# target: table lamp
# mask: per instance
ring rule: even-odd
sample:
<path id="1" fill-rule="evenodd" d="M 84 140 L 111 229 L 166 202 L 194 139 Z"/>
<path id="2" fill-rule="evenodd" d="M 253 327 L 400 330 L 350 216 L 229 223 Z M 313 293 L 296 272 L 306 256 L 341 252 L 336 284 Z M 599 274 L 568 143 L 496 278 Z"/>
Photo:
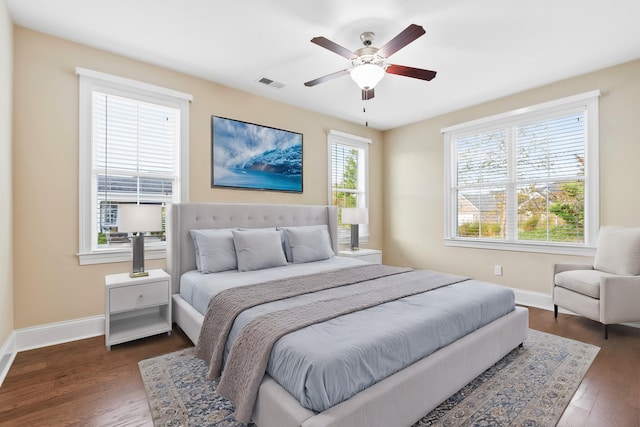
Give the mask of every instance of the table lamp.
<path id="1" fill-rule="evenodd" d="M 162 230 L 162 206 L 150 204 L 145 205 L 135 204 L 120 204 L 118 208 L 118 232 L 134 233 L 132 237 L 132 246 L 133 268 L 129 275 L 131 277 L 137 277 L 148 276 L 148 272 L 144 270 L 144 233 L 151 231 L 158 231 Z"/>
<path id="2" fill-rule="evenodd" d="M 342 215 L 341 220 L 343 224 L 351 224 L 351 250 L 355 251 L 359 250 L 359 224 L 368 224 L 368 208 L 342 208 Z"/>

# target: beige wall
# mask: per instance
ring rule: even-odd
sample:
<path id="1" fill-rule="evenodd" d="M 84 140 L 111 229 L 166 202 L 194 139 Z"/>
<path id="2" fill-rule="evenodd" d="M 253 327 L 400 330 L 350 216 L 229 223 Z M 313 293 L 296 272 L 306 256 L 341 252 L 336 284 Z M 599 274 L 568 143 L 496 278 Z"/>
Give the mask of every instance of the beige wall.
<path id="1" fill-rule="evenodd" d="M 14 36 L 15 55 L 14 102 L 14 232 L 16 236 L 14 261 L 15 329 L 102 314 L 104 310 L 104 274 L 128 271 L 129 263 L 80 266 L 76 254 L 78 250 L 78 80 L 73 71 L 78 66 L 150 83 L 192 94 L 194 98 L 190 108 L 190 201 L 199 201 L 320 204 L 327 204 L 327 154 L 326 135 L 330 128 L 373 139 L 370 155 L 371 167 L 370 197 L 372 230 L 370 245 L 379 248 L 382 243 L 382 133 L 368 128 L 297 108 L 181 74 L 73 43 L 16 26 Z M 210 189 L 210 115 L 219 115 L 303 133 L 304 194 L 297 194 Z M 147 268 L 164 267 L 164 260 L 147 262 Z"/>
<path id="2" fill-rule="evenodd" d="M 524 290 L 550 293 L 553 262 L 576 261 L 592 262 L 592 258 L 518 252 L 448 247 L 444 246 L 444 183 L 443 138 L 440 129 L 467 121 L 596 89 L 601 89 L 600 110 L 600 208 L 601 224 L 640 226 L 640 200 L 637 196 L 640 179 L 640 133 L 637 128 L 640 109 L 640 59 L 632 62 L 567 80 L 385 132 L 384 164 L 384 262 L 388 263 L 435 269 L 468 275 Z M 503 265 L 504 275 L 498 278 L 492 274 L 495 264 Z"/>
<path id="3" fill-rule="evenodd" d="M 640 104 L 640 61 L 636 61 L 385 132 L 380 132 L 167 70 L 18 27 L 13 32 L 13 59 L 11 55 L 11 23 L 5 9 L 0 10 L 0 31 L 10 36 L 1 38 L 0 56 L 6 67 L 0 69 L 0 161 L 9 163 L 0 165 L 0 198 L 11 201 L 0 210 L 0 233 L 10 238 L 0 241 L 0 343 L 14 329 L 103 314 L 103 275 L 129 270 L 129 263 L 78 266 L 78 242 L 78 81 L 73 71 L 77 65 L 190 93 L 195 97 L 190 109 L 190 201 L 205 201 L 320 204 L 327 203 L 327 130 L 334 129 L 374 139 L 370 155 L 371 247 L 384 248 L 384 263 L 436 269 L 464 274 L 525 290 L 549 293 L 552 263 L 567 260 L 592 261 L 588 258 L 447 247 L 443 246 L 443 139 L 439 129 L 470 120 L 595 89 L 603 91 L 600 106 L 601 224 L 639 225 L 640 202 L 633 194 L 635 183 L 640 182 L 640 141 L 634 125 Z M 304 193 L 300 195 L 281 193 L 210 189 L 210 116 L 214 114 L 304 133 Z M 504 266 L 504 277 L 492 276 L 495 263 Z M 162 259 L 148 262 L 148 268 L 164 267 Z M 16 235 L 12 260 L 10 235 Z M 13 146 L 9 143 L 13 123 Z M 15 94 L 11 110 L 11 88 Z M 11 87 L 11 62 L 14 76 Z"/>
<path id="4" fill-rule="evenodd" d="M 12 82 L 13 60 L 13 24 L 9 16 L 6 4 L 3 0 L 0 4 L 0 346 L 2 346 L 13 330 L 13 300 L 12 255 L 12 153 L 11 147 L 12 127 Z"/>

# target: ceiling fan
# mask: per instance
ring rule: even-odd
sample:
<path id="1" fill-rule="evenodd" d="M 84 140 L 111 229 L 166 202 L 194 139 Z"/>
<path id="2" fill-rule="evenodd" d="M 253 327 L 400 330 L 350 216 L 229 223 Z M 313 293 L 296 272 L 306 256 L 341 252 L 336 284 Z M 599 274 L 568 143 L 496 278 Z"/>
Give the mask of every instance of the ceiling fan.
<path id="1" fill-rule="evenodd" d="M 374 87 L 383 77 L 385 73 L 395 74 L 418 79 L 430 81 L 437 75 L 434 71 L 387 63 L 386 59 L 399 50 L 423 35 L 425 31 L 423 27 L 412 23 L 404 30 L 380 48 L 372 46 L 375 35 L 373 32 L 363 32 L 360 37 L 364 47 L 353 52 L 324 37 L 315 37 L 310 41 L 350 60 L 352 67 L 303 83 L 306 87 L 311 87 L 349 73 L 352 78 L 362 90 L 362 100 L 368 100 L 374 98 Z"/>

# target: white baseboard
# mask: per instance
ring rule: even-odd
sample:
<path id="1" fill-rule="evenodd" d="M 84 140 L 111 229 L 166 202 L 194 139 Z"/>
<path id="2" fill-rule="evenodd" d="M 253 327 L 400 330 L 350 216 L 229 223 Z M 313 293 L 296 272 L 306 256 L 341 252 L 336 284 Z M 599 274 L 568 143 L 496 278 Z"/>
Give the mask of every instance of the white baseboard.
<path id="1" fill-rule="evenodd" d="M 551 294 L 543 293 L 512 288 L 514 292 L 515 296 L 516 304 L 519 304 L 538 308 L 548 310 L 553 310 L 553 303 Z"/>
<path id="2" fill-rule="evenodd" d="M 105 318 L 103 314 L 98 316 L 90 317 L 54 323 L 19 329 L 15 331 L 17 351 L 22 351 L 54 345 L 93 337 L 101 335 L 104 335 L 104 324 Z"/>
<path id="3" fill-rule="evenodd" d="M 17 354 L 16 343 L 16 334 L 13 330 L 5 342 L 0 348 L 0 386 L 1 386 L 8 373 L 11 366 Z"/>

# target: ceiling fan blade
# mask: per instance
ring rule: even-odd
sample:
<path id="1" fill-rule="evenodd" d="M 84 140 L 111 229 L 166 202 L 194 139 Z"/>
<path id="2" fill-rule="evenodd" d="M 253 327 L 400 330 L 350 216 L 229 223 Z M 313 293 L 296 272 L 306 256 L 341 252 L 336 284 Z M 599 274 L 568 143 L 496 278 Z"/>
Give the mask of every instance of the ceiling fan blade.
<path id="1" fill-rule="evenodd" d="M 357 58 L 356 54 L 328 39 L 320 36 L 321 37 L 315 37 L 310 41 L 316 44 L 329 50 L 350 60 Z"/>
<path id="2" fill-rule="evenodd" d="M 375 93 L 373 88 L 371 89 L 365 90 L 364 88 L 362 91 L 362 100 L 365 101 L 374 98 Z"/>
<path id="3" fill-rule="evenodd" d="M 330 80 L 341 76 L 349 73 L 349 69 L 344 69 L 346 70 L 341 70 L 324 76 L 304 83 L 305 86 L 310 87 L 323 83 Z"/>
<path id="4" fill-rule="evenodd" d="M 429 81 L 436 77 L 437 72 L 435 71 L 428 70 L 399 65 L 391 64 L 387 66 L 386 71 L 387 73 L 399 75 Z"/>
<path id="5" fill-rule="evenodd" d="M 404 30 L 391 40 L 379 49 L 377 53 L 384 58 L 387 58 L 402 48 L 426 33 L 423 27 L 415 24 L 411 24 Z"/>

